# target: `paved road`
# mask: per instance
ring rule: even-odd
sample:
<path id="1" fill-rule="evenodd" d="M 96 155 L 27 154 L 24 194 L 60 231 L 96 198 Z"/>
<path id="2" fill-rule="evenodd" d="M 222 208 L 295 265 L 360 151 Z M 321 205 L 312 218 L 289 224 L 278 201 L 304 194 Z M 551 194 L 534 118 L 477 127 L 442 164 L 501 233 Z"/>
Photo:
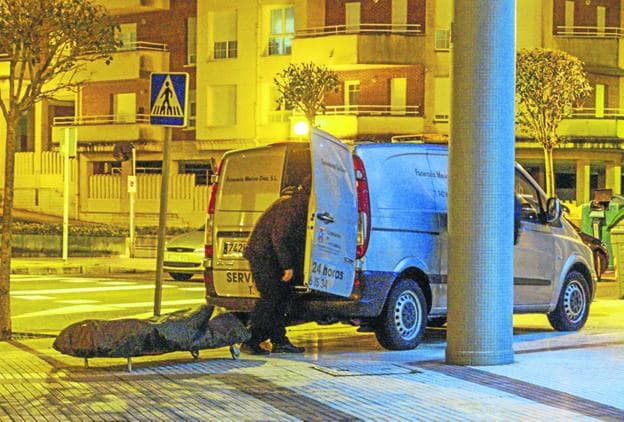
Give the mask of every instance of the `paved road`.
<path id="1" fill-rule="evenodd" d="M 154 299 L 154 275 L 144 275 L 120 277 L 108 277 L 42 276 L 27 276 L 13 275 L 11 279 L 11 298 L 13 331 L 17 333 L 32 333 L 55 334 L 71 323 L 86 319 L 95 318 L 147 317 L 152 315 Z M 204 302 L 204 288 L 201 282 L 180 282 L 164 280 L 161 313 L 197 306 Z"/>

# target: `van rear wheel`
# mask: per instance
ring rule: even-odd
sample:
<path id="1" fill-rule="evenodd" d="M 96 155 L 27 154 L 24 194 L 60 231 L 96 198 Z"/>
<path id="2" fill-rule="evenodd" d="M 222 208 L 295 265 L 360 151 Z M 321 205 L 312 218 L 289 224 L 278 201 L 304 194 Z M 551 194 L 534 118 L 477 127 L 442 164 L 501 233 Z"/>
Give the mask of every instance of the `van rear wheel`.
<path id="1" fill-rule="evenodd" d="M 421 342 L 427 323 L 427 304 L 421 288 L 413 279 L 401 279 L 391 290 L 381 314 L 378 319 L 375 331 L 376 338 L 383 347 L 389 350 L 407 350 L 415 348 Z"/>
<path id="2" fill-rule="evenodd" d="M 556 308 L 547 315 L 551 326 L 558 331 L 577 331 L 583 327 L 588 317 L 590 305 L 590 296 L 588 282 L 582 274 L 576 271 L 572 271 L 567 274 Z"/>

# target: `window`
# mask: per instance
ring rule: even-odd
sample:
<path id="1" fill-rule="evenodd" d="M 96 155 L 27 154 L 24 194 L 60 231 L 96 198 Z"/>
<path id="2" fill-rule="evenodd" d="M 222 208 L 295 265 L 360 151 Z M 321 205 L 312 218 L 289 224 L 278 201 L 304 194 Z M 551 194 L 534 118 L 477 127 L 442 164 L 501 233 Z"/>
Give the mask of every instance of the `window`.
<path id="1" fill-rule="evenodd" d="M 515 178 L 515 192 L 521 202 L 522 208 L 521 219 L 524 221 L 528 221 L 534 223 L 539 223 L 540 221 L 539 217 L 541 214 L 541 203 L 539 194 L 533 185 L 523 176 L 516 171 Z"/>
<path id="2" fill-rule="evenodd" d="M 208 101 L 208 126 L 231 126 L 236 124 L 237 115 L 236 117 L 237 100 L 236 97 L 237 92 L 236 85 L 216 85 L 208 87 L 207 99 Z"/>
<path id="3" fill-rule="evenodd" d="M 357 111 L 358 107 L 360 103 L 359 101 L 360 93 L 360 81 L 345 81 L 345 99 L 344 99 L 347 112 L 348 111 Z"/>
<path id="4" fill-rule="evenodd" d="M 141 174 L 162 174 L 162 161 L 136 161 L 136 173 Z"/>
<path id="5" fill-rule="evenodd" d="M 92 164 L 92 175 L 108 175 L 121 174 L 121 169 L 122 163 L 118 161 L 93 161 Z"/>
<path id="6" fill-rule="evenodd" d="M 214 59 L 237 58 L 237 41 L 223 41 L 221 42 L 214 42 Z"/>
<path id="7" fill-rule="evenodd" d="M 434 122 L 444 123 L 449 121 L 450 109 L 450 100 L 451 96 L 450 77 L 434 77 Z"/>
<path id="8" fill-rule="evenodd" d="M 606 97 L 605 94 L 606 88 L 604 84 L 596 84 L 594 88 L 595 104 L 595 117 L 604 117 L 605 107 L 605 101 Z"/>
<path id="9" fill-rule="evenodd" d="M 435 50 L 440 51 L 448 51 L 450 48 L 450 31 L 447 29 L 436 29 L 435 34 Z"/>
<path id="10" fill-rule="evenodd" d="M 209 185 L 210 177 L 213 173 L 213 164 L 209 161 L 205 162 L 199 161 L 182 161 L 178 163 L 178 174 L 195 174 L 195 185 Z"/>
<path id="11" fill-rule="evenodd" d="M 130 23 L 128 24 L 123 24 L 119 25 L 118 36 L 121 43 L 119 50 L 131 50 L 136 49 L 137 43 L 137 23 Z"/>
<path id="12" fill-rule="evenodd" d="M 294 7 L 286 7 L 288 8 L 273 9 L 270 13 L 270 31 L 268 51 L 268 55 L 286 55 L 291 54 L 292 48 L 292 40 L 294 36 Z"/>
<path id="13" fill-rule="evenodd" d="M 189 103 L 188 105 L 189 109 L 188 118 L 188 128 L 195 128 L 196 126 L 196 90 L 192 89 L 190 89 L 188 94 L 189 98 L 188 99 Z"/>
<path id="14" fill-rule="evenodd" d="M 361 6 L 360 2 L 346 2 L 345 5 L 345 31 L 348 33 L 356 33 L 359 31 L 361 22 Z"/>
<path id="15" fill-rule="evenodd" d="M 406 111 L 407 85 L 407 78 L 392 78 L 390 82 L 391 106 L 391 115 L 405 115 Z"/>
<path id="16" fill-rule="evenodd" d="M 574 20 L 575 4 L 574 0 L 565 0 L 564 19 L 564 32 L 573 33 Z"/>
<path id="17" fill-rule="evenodd" d="M 215 12 L 213 18 L 213 41 L 213 55 L 214 59 L 236 58 L 238 53 L 237 44 L 237 14 L 236 10 L 230 10 L 232 11 Z"/>
<path id="18" fill-rule="evenodd" d="M 187 45 L 187 64 L 191 65 L 196 64 L 197 50 L 197 20 L 195 16 L 187 18 L 187 31 L 186 35 Z"/>
<path id="19" fill-rule="evenodd" d="M 114 121 L 118 123 L 131 123 L 136 121 L 136 93 L 119 93 L 114 95 Z"/>

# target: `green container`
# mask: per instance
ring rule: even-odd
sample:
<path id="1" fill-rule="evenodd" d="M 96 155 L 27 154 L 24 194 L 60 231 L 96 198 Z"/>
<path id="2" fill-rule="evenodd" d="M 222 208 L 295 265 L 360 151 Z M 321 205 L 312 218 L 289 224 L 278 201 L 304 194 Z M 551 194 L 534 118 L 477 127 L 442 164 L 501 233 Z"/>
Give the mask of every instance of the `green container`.
<path id="1" fill-rule="evenodd" d="M 620 224 L 624 224 L 624 197 L 618 196 L 614 196 L 610 202 L 607 210 L 591 210 L 591 203 L 583 204 L 581 208 L 581 231 L 585 233 L 598 238 L 604 242 L 608 250 L 609 256 L 609 261 L 608 265 L 611 270 L 614 266 L 614 250 L 612 246 L 611 234 L 613 229 Z M 599 229 L 593 225 L 594 221 L 598 219 L 601 220 Z"/>
<path id="2" fill-rule="evenodd" d="M 618 298 L 623 299 L 624 297 L 624 226 L 616 226 L 611 232 L 611 242 L 614 253 L 613 253 L 616 265 L 616 269 L 618 288 Z"/>

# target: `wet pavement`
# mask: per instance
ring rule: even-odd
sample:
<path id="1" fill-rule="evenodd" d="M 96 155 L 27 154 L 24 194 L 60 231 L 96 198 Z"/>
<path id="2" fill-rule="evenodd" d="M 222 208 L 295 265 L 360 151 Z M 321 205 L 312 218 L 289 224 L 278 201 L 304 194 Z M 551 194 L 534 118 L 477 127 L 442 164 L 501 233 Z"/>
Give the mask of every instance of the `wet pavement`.
<path id="1" fill-rule="evenodd" d="M 53 338 L 26 338 L 0 344 L 0 419 L 41 420 L 316 420 L 624 420 L 624 301 L 600 300 L 594 303 L 587 327 L 578 333 L 552 332 L 544 315 L 523 315 L 514 317 L 515 362 L 510 365 L 486 367 L 459 367 L 445 364 L 446 329 L 428 329 L 424 343 L 413 351 L 391 352 L 382 350 L 371 333 L 357 333 L 354 327 L 335 325 L 324 327 L 308 324 L 288 329 L 293 342 L 307 347 L 304 355 L 241 356 L 241 360 L 232 360 L 227 348 L 202 351 L 198 360 L 183 352 L 133 359 L 133 371 L 128 373 L 125 359 L 91 359 L 87 369 L 81 359 L 61 355 L 51 348 Z"/>

